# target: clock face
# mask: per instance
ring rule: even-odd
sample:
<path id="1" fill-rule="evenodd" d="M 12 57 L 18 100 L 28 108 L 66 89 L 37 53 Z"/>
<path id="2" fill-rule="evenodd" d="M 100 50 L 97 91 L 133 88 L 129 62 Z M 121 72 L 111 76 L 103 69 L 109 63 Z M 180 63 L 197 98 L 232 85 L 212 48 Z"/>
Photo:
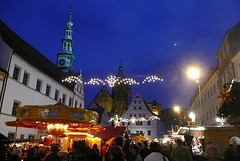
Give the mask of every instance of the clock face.
<path id="1" fill-rule="evenodd" d="M 65 64 L 65 60 L 64 59 L 60 59 L 59 61 L 59 65 L 64 65 Z"/>

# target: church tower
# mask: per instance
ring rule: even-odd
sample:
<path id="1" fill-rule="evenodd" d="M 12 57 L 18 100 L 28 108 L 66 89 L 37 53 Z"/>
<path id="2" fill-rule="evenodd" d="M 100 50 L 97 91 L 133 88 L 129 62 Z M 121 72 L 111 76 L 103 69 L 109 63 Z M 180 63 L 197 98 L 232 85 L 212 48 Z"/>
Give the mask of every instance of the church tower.
<path id="1" fill-rule="evenodd" d="M 113 105 L 112 112 L 118 113 L 120 116 L 125 112 L 127 111 L 129 104 L 130 106 L 131 100 L 131 85 L 120 83 L 121 84 L 115 83 L 114 88 L 113 86 L 112 91 Z M 123 73 L 123 68 L 121 64 L 120 63 L 119 70 L 116 76 L 119 80 L 119 81 L 123 79 L 127 78 Z"/>
<path id="2" fill-rule="evenodd" d="M 57 55 L 57 67 L 59 67 L 63 72 L 68 73 L 72 73 L 73 71 L 73 62 L 75 58 L 72 52 L 73 44 L 72 34 L 73 32 L 72 28 L 73 24 L 72 19 L 71 21 L 72 16 L 72 12 L 70 11 L 69 15 L 69 19 L 66 24 L 65 32 L 64 37 L 62 40 L 62 45 L 61 50 Z"/>

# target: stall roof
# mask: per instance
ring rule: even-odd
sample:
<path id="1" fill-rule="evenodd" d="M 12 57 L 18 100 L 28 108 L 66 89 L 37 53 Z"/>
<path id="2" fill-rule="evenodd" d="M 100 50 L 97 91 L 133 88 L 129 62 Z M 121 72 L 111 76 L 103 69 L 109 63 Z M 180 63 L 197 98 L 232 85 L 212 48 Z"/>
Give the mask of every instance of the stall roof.
<path id="1" fill-rule="evenodd" d="M 98 137 L 102 139 L 108 139 L 118 136 L 122 136 L 123 133 L 126 127 L 125 126 L 121 126 L 117 127 L 108 126 L 103 128 L 105 128 L 105 130 L 99 132 L 95 132 L 92 134 L 96 137 Z"/>

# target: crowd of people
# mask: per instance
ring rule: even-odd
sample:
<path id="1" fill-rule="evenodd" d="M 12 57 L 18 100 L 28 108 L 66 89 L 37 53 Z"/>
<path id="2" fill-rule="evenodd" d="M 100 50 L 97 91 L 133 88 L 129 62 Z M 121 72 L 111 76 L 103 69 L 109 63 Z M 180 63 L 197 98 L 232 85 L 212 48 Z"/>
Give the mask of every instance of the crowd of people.
<path id="1" fill-rule="evenodd" d="M 200 156 L 196 156 L 192 153 L 192 149 L 187 146 L 181 139 L 177 139 L 175 144 L 164 144 L 157 142 L 152 141 L 150 142 L 146 141 L 140 142 L 133 142 L 130 140 L 126 140 L 124 141 L 123 137 L 116 137 L 112 145 L 103 145 L 108 147 L 99 149 L 95 143 L 92 148 L 86 146 L 85 141 L 75 141 L 72 146 L 68 153 L 64 153 L 64 156 L 59 152 L 61 148 L 58 144 L 54 144 L 50 147 L 46 147 L 30 146 L 28 148 L 24 147 L 13 147 L 1 146 L 0 160 L 5 161 L 240 161 L 240 138 L 236 137 L 231 137 L 229 146 L 226 149 L 224 156 L 221 157 L 220 150 L 217 145 L 213 143 L 209 143 L 206 148 L 206 153 Z"/>

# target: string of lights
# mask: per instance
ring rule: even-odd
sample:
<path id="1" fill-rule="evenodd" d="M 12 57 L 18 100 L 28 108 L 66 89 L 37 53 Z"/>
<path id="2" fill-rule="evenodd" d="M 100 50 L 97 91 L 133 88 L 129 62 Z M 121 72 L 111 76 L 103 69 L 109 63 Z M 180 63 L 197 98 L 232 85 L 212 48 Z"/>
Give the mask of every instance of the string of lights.
<path id="1" fill-rule="evenodd" d="M 83 83 L 81 79 L 79 77 L 75 76 L 70 76 L 61 81 L 64 82 L 73 83 L 71 82 L 77 83 L 78 82 Z"/>
<path id="2" fill-rule="evenodd" d="M 119 78 L 115 76 L 111 75 L 104 80 L 104 81 L 98 78 L 92 78 L 84 83 L 84 84 L 89 85 L 105 85 L 107 83 L 110 87 L 114 87 L 115 84 L 135 85 L 139 85 L 140 83 L 140 82 L 132 78 Z M 145 78 L 142 82 L 142 84 L 147 83 L 159 81 L 163 81 L 164 80 L 160 77 L 155 75 L 151 76 L 149 76 Z M 82 80 L 76 76 L 70 76 L 61 81 L 70 83 L 75 82 L 75 83 L 80 82 L 82 83 Z"/>
<path id="3" fill-rule="evenodd" d="M 129 118 L 131 119 L 125 118 L 118 118 L 118 120 L 120 123 L 123 122 L 129 122 L 134 123 L 138 121 L 147 121 L 156 120 L 160 120 L 160 118 L 156 116 L 151 116 L 151 117 L 147 119 L 148 118 L 140 117 L 139 118 L 133 117 Z M 112 117 L 114 118 L 112 118 L 107 122 L 115 121 L 116 118 Z"/>
<path id="4" fill-rule="evenodd" d="M 151 76 L 149 76 L 145 78 L 142 82 L 144 84 L 146 82 L 153 82 L 158 81 L 162 81 L 164 80 L 160 77 L 155 75 Z"/>

